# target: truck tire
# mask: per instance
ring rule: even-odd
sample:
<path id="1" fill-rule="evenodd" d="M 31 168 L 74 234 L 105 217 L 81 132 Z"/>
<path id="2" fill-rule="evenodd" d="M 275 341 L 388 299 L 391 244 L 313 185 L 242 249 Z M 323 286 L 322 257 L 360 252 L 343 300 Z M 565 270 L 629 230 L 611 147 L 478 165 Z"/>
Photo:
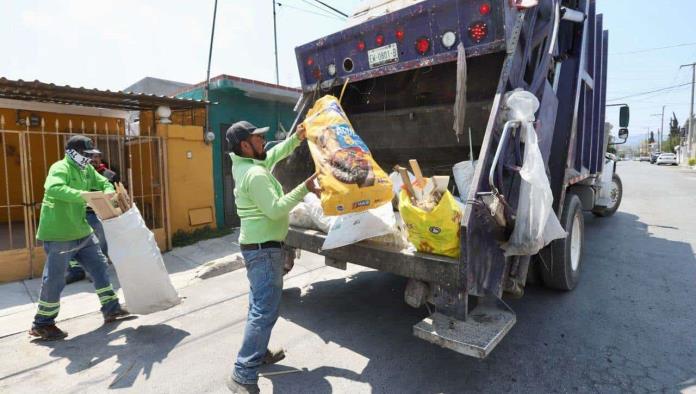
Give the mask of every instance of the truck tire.
<path id="1" fill-rule="evenodd" d="M 618 209 L 620 205 L 622 198 L 623 191 L 622 182 L 618 174 L 614 173 L 612 179 L 612 184 L 610 194 L 610 203 L 607 207 L 595 206 L 592 211 L 595 216 L 602 217 L 608 217 L 613 215 Z"/>
<path id="2" fill-rule="evenodd" d="M 545 287 L 554 289 L 568 291 L 573 289 L 579 281 L 580 271 L 580 267 L 584 243 L 584 220 L 581 201 L 577 195 L 570 193 L 566 195 L 563 212 L 560 221 L 567 234 L 566 238 L 555 240 L 549 246 L 551 261 L 540 264 L 540 269 Z"/>

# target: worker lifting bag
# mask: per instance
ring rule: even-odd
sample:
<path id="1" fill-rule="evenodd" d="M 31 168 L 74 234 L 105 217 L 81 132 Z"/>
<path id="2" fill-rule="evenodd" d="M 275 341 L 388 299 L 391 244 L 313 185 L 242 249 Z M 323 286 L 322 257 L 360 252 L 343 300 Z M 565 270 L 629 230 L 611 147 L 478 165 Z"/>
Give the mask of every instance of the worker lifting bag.
<path id="1" fill-rule="evenodd" d="M 309 147 L 316 169 L 319 173 L 319 182 L 322 188 L 321 203 L 325 215 L 333 216 L 365 211 L 391 202 L 393 195 L 391 182 L 386 174 L 374 160 L 367 146 L 355 132 L 346 115 L 335 97 L 328 95 L 318 100 L 309 111 L 304 122 Z"/>
<path id="2" fill-rule="evenodd" d="M 446 190 L 440 201 L 430 212 L 413 205 L 406 191 L 402 189 L 400 193 L 399 204 L 399 212 L 406 226 L 409 240 L 416 248 L 420 252 L 442 255 L 454 258 L 458 258 L 460 254 L 460 234 L 462 215 L 460 208 L 453 196 Z"/>
<path id="3" fill-rule="evenodd" d="M 109 247 L 109 256 L 113 263 L 123 292 L 128 310 L 132 313 L 139 314 L 147 314 L 167 309 L 180 303 L 178 295 L 171 282 L 153 233 L 147 228 L 137 207 L 133 205 L 129 210 L 119 216 L 103 221 L 103 226 Z"/>

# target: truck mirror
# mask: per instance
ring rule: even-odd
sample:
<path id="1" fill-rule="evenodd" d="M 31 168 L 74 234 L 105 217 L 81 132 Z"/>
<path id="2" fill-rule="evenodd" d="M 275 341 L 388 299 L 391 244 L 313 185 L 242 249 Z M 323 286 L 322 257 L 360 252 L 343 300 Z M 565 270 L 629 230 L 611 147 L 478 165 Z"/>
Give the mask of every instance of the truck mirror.
<path id="1" fill-rule="evenodd" d="M 620 128 L 618 134 L 618 135 L 620 139 L 625 141 L 628 138 L 629 132 L 628 128 Z"/>
<path id="2" fill-rule="evenodd" d="M 620 114 L 619 127 L 624 129 L 628 127 L 629 123 L 630 115 L 630 110 L 628 106 L 624 106 L 620 107 Z"/>

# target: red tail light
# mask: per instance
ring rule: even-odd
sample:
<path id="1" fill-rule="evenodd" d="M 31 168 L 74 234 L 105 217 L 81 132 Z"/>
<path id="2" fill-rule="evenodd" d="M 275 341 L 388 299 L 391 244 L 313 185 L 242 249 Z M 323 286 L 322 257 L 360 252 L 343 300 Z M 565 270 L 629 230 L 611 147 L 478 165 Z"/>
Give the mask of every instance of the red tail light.
<path id="1" fill-rule="evenodd" d="M 364 51 L 366 47 L 366 45 L 364 41 L 363 40 L 359 40 L 357 46 L 358 51 Z"/>
<path id="2" fill-rule="evenodd" d="M 377 46 L 382 46 L 384 43 L 384 36 L 382 34 L 378 34 L 375 39 L 375 42 Z"/>
<path id="3" fill-rule="evenodd" d="M 405 35 L 403 29 L 398 29 L 395 33 L 396 38 L 398 41 L 402 41 L 404 39 Z"/>
<path id="4" fill-rule="evenodd" d="M 430 42 L 428 38 L 424 37 L 417 39 L 415 45 L 417 51 L 422 55 L 424 55 L 430 48 Z"/>
<path id="5" fill-rule="evenodd" d="M 312 72 L 313 77 L 317 80 L 319 80 L 321 77 L 321 69 L 320 71 L 319 67 L 315 67 Z"/>
<path id="6" fill-rule="evenodd" d="M 477 22 L 473 24 L 468 28 L 469 35 L 473 41 L 477 42 L 477 43 L 484 39 L 487 36 L 488 32 L 487 24 L 482 22 Z"/>
<path id="7" fill-rule="evenodd" d="M 311 56 L 307 58 L 306 62 L 307 66 L 311 66 L 310 67 L 314 64 L 314 60 Z"/>
<path id="8" fill-rule="evenodd" d="M 490 4 L 486 3 L 484 3 L 479 7 L 479 11 L 482 16 L 485 16 L 489 14 L 491 10 L 491 8 Z"/>

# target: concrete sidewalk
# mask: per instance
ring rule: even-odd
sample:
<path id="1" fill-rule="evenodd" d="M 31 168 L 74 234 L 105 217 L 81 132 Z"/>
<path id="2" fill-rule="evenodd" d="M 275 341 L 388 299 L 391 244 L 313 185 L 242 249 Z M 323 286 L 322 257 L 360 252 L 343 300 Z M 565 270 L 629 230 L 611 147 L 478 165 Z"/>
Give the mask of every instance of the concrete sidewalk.
<path id="1" fill-rule="evenodd" d="M 177 248 L 163 254 L 164 262 L 176 290 L 184 288 L 203 279 L 229 272 L 243 266 L 238 243 L 238 229 L 231 234 L 220 238 L 201 241 L 193 245 Z M 41 286 L 41 278 L 35 278 L 0 285 L 0 338 L 28 330 L 33 319 Z M 63 321 L 99 311 L 100 305 L 91 282 L 84 280 L 66 286 L 61 297 L 61 310 L 57 321 Z M 114 267 L 110 265 L 109 274 L 123 304 L 124 299 Z"/>

